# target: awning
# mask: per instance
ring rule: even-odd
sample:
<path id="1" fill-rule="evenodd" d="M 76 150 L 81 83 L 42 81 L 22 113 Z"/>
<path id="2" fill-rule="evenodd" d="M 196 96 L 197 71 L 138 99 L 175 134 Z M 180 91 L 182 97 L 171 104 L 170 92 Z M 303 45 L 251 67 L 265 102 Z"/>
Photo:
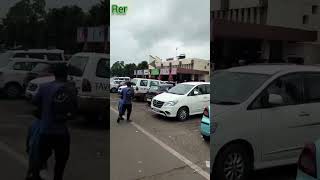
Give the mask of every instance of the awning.
<path id="1" fill-rule="evenodd" d="M 281 27 L 258 24 L 247 24 L 228 21 L 221 19 L 213 19 L 211 23 L 211 37 L 216 38 L 243 38 L 250 39 L 273 40 L 296 41 L 317 41 L 317 31 L 311 31 L 299 29 Z"/>

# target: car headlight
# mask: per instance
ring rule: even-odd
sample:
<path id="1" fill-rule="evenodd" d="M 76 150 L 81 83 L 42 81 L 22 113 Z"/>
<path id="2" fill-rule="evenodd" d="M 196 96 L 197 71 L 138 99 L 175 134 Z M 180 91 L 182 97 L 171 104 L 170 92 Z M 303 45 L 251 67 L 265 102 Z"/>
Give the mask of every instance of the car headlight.
<path id="1" fill-rule="evenodd" d="M 171 101 L 164 103 L 163 107 L 164 106 L 173 106 L 177 104 L 179 102 L 177 101 Z"/>

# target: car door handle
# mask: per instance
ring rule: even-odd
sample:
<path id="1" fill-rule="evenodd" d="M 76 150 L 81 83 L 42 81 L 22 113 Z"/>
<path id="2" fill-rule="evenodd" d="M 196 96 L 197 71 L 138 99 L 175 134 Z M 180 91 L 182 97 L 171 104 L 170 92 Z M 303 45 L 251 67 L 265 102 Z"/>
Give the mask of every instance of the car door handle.
<path id="1" fill-rule="evenodd" d="M 305 112 L 302 112 L 298 115 L 301 117 L 311 116 L 310 115 L 310 114 Z"/>

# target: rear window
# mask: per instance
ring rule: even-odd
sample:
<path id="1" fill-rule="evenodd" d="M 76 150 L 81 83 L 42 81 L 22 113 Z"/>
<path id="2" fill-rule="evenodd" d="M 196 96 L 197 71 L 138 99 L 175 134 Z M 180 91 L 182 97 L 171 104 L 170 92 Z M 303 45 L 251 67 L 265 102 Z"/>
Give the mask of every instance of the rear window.
<path id="1" fill-rule="evenodd" d="M 74 76 L 82 76 L 86 67 L 87 63 L 89 59 L 89 57 L 78 56 L 74 56 L 70 59 L 69 68 L 69 75 Z"/>
<path id="2" fill-rule="evenodd" d="M 102 58 L 104 59 L 100 59 L 97 65 L 96 74 L 97 77 L 103 78 L 107 78 L 111 77 L 109 75 L 108 59 Z"/>
<path id="3" fill-rule="evenodd" d="M 62 61 L 63 59 L 62 60 L 62 55 L 58 53 L 47 53 L 46 56 L 47 54 L 47 59 L 50 61 Z"/>

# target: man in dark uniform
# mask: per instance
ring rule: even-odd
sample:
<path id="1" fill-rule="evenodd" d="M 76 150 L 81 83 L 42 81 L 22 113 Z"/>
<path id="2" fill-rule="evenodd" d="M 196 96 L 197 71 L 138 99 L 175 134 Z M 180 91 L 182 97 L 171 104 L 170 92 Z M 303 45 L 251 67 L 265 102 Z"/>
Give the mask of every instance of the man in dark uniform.
<path id="1" fill-rule="evenodd" d="M 119 121 L 124 119 L 123 118 L 122 116 L 126 113 L 124 112 L 127 111 L 127 121 L 130 122 L 131 122 L 130 115 L 131 115 L 132 107 L 132 99 L 134 96 L 134 90 L 131 85 L 131 82 L 127 82 L 127 87 L 123 89 L 122 90 L 120 96 L 119 112 L 119 116 L 117 120 L 117 123 L 121 122 Z"/>

